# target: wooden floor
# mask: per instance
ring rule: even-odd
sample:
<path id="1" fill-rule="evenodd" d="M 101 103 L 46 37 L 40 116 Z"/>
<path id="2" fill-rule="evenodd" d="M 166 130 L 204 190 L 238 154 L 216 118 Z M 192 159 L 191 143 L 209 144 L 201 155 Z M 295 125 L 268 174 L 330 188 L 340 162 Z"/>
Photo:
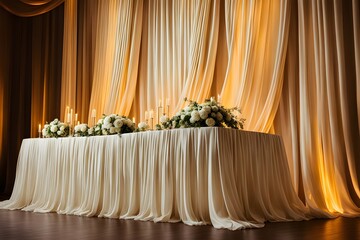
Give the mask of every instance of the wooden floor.
<path id="1" fill-rule="evenodd" d="M 75 216 L 61 215 L 54 213 L 47 213 L 43 214 L 16 210 L 17 211 L 0 210 L 0 239 L 4 240 L 13 239 L 60 239 L 64 240 L 75 239 L 155 239 L 159 240 L 164 239 L 244 239 L 248 240 L 263 239 L 284 239 L 288 240 L 299 239 L 304 240 L 309 239 L 313 240 L 354 239 L 360 239 L 360 218 L 338 218 L 330 220 L 318 219 L 309 221 L 282 223 L 266 223 L 265 227 L 260 229 L 251 229 L 234 231 L 226 230 L 218 230 L 210 226 L 188 226 L 182 223 L 160 223 L 113 219 L 91 217 L 93 218 Z"/>

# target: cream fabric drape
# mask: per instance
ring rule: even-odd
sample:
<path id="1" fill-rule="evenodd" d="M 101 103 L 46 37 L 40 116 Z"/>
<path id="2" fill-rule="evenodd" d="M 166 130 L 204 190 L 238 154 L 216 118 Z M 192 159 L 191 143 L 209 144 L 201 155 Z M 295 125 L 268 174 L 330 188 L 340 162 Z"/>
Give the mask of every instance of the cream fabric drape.
<path id="1" fill-rule="evenodd" d="M 99 2 L 98 23 L 97 27 L 95 59 L 93 82 L 90 104 L 89 115 L 89 123 L 91 115 L 91 109 L 96 109 L 99 117 L 103 114 L 117 113 L 125 115 L 129 114 L 133 99 L 135 94 L 139 51 L 140 47 L 142 15 L 142 1 L 120 1 L 110 0 Z"/>
<path id="2" fill-rule="evenodd" d="M 64 109 L 68 106 L 72 108 L 76 109 L 76 94 L 77 56 L 77 0 L 65 0 L 64 13 L 64 26 L 63 49 L 62 76 L 61 94 L 61 98 L 60 119 L 66 122 L 66 118 Z"/>
<path id="3" fill-rule="evenodd" d="M 47 12 L 57 7 L 65 1 L 66 0 L 46 0 L 42 1 L 32 0 L 0 0 L 0 6 L 15 15 L 23 17 L 29 17 L 39 15 Z"/>
<path id="4" fill-rule="evenodd" d="M 348 18 L 344 16 L 347 5 L 340 1 L 298 1 L 298 40 L 299 44 L 289 43 L 288 56 L 287 82 L 284 86 L 282 105 L 279 109 L 275 126 L 275 130 L 285 136 L 288 141 L 288 156 L 292 166 L 294 182 L 296 189 L 303 185 L 304 199 L 314 213 L 330 216 L 346 215 L 359 216 L 359 210 L 359 192 L 358 179 L 359 169 L 358 164 L 360 143 L 356 112 L 359 103 L 356 103 L 356 91 L 355 87 L 356 75 L 351 74 L 354 69 L 348 69 L 348 60 L 354 52 L 345 50 L 351 42 L 350 38 L 354 37 L 353 41 L 356 46 L 356 31 L 345 34 L 345 22 Z M 292 65 L 299 65 L 298 75 L 291 74 Z M 359 19 L 354 13 L 353 19 Z M 355 3 L 352 8 L 358 9 Z M 295 61 L 298 56 L 299 62 Z"/>
<path id="5" fill-rule="evenodd" d="M 151 220 L 157 222 L 174 222 L 181 221 L 189 225 L 198 225 L 211 224 L 217 228 L 226 228 L 232 230 L 264 226 L 264 221 L 284 221 L 309 219 L 309 211 L 297 196 L 291 184 L 286 157 L 280 136 L 220 128 L 193 128 L 168 131 L 156 131 L 109 136 L 49 139 L 24 139 L 20 152 L 15 186 L 11 199 L 0 203 L 0 208 L 40 212 L 56 212 L 64 214 L 143 220 Z"/>
<path id="6" fill-rule="evenodd" d="M 225 16 L 227 43 L 227 48 L 229 59 L 227 65 L 227 70 L 221 93 L 223 104 L 228 107 L 238 106 L 247 120 L 244 128 L 264 132 L 269 132 L 281 97 L 282 82 L 283 80 L 282 76 L 284 67 L 290 17 L 289 8 L 289 4 L 287 0 L 275 1 L 234 1 L 230 0 L 225 2 Z"/>
<path id="7" fill-rule="evenodd" d="M 139 89 L 136 101 L 139 105 L 141 119 L 144 119 L 144 111 L 151 109 L 156 109 L 159 103 L 159 98 L 165 101 L 166 97 L 170 99 L 170 115 L 179 110 L 183 105 L 183 99 L 187 97 L 194 100 L 203 101 L 209 94 L 213 76 L 216 54 L 219 18 L 219 1 L 206 0 L 206 1 L 176 1 L 148 1 L 145 6 L 146 12 L 146 17 L 144 20 L 142 43 L 142 54 L 140 58 L 141 63 L 138 80 Z"/>

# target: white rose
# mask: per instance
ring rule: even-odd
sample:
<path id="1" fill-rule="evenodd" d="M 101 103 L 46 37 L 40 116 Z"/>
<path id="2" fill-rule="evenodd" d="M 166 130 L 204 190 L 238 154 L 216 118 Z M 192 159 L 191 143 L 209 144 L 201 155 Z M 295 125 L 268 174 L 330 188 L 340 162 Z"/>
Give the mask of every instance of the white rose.
<path id="1" fill-rule="evenodd" d="M 65 126 L 63 125 L 61 125 L 60 130 L 63 131 L 65 130 Z"/>
<path id="2" fill-rule="evenodd" d="M 82 124 L 80 128 L 81 132 L 84 132 L 82 133 L 86 132 L 87 128 L 86 124 Z"/>
<path id="3" fill-rule="evenodd" d="M 110 129 L 112 126 L 112 124 L 110 123 L 105 123 L 102 125 L 102 129 Z"/>
<path id="4" fill-rule="evenodd" d="M 204 108 L 200 110 L 199 113 L 200 118 L 205 120 L 206 118 L 207 120 L 208 114 L 208 113 Z"/>
<path id="5" fill-rule="evenodd" d="M 81 126 L 80 125 L 76 125 L 74 128 L 75 132 L 78 132 L 79 131 Z"/>
<path id="6" fill-rule="evenodd" d="M 200 113 L 197 111 L 193 111 L 191 114 L 192 117 L 190 118 L 192 118 L 196 121 L 199 121 L 200 119 Z"/>
<path id="7" fill-rule="evenodd" d="M 209 106 L 205 106 L 201 109 L 203 109 L 209 114 L 211 111 L 211 107 Z"/>
<path id="8" fill-rule="evenodd" d="M 51 125 L 57 125 L 58 121 L 58 119 L 54 119 L 50 124 Z"/>
<path id="9" fill-rule="evenodd" d="M 46 137 L 48 133 L 47 132 L 45 128 L 42 130 L 42 134 L 45 138 Z"/>
<path id="10" fill-rule="evenodd" d="M 116 119 L 114 122 L 114 126 L 118 128 L 121 128 L 123 125 L 123 121 L 120 119 Z"/>
<path id="11" fill-rule="evenodd" d="M 208 118 L 207 120 L 206 118 L 205 124 L 206 122 L 207 126 L 211 127 L 215 125 L 215 120 L 212 118 Z"/>
<path id="12" fill-rule="evenodd" d="M 99 131 L 100 129 L 100 127 L 98 125 L 95 129 L 95 131 Z"/>
<path id="13" fill-rule="evenodd" d="M 97 123 L 98 124 L 102 124 L 103 123 L 103 119 L 99 119 Z"/>
<path id="14" fill-rule="evenodd" d="M 44 129 L 48 128 L 50 125 L 49 124 L 45 124 L 44 127 Z"/>
<path id="15" fill-rule="evenodd" d="M 184 119 L 186 115 L 184 114 L 185 115 L 181 115 L 181 120 L 185 120 Z"/>
<path id="16" fill-rule="evenodd" d="M 117 115 L 115 114 L 110 114 L 109 117 L 112 118 L 116 118 Z"/>
<path id="17" fill-rule="evenodd" d="M 105 117 L 104 122 L 104 124 L 108 124 L 111 123 L 111 118 L 112 117 L 109 116 Z"/>
<path id="18" fill-rule="evenodd" d="M 108 135 L 107 131 L 104 129 L 102 131 L 103 136 L 104 135 Z"/>
<path id="19" fill-rule="evenodd" d="M 192 116 L 189 121 L 191 122 L 189 123 L 195 123 L 196 121 Z"/>
<path id="20" fill-rule="evenodd" d="M 114 127 L 110 127 L 110 134 L 112 134 L 116 133 L 116 128 Z"/>
<path id="21" fill-rule="evenodd" d="M 147 123 L 145 122 L 141 122 L 138 124 L 138 128 L 146 130 L 148 127 Z"/>
<path id="22" fill-rule="evenodd" d="M 193 109 L 192 108 L 188 106 L 184 108 L 184 109 L 185 112 L 189 112 Z"/>
<path id="23" fill-rule="evenodd" d="M 57 131 L 57 135 L 61 136 L 62 132 L 63 131 L 58 130 L 60 131 Z"/>
<path id="24" fill-rule="evenodd" d="M 162 123 L 166 123 L 168 120 L 169 122 L 169 120 L 168 116 L 164 115 L 160 117 L 160 122 Z"/>
<path id="25" fill-rule="evenodd" d="M 52 125 L 50 129 L 50 131 L 54 133 L 57 132 L 58 128 L 57 125 Z"/>
<path id="26" fill-rule="evenodd" d="M 125 122 L 126 124 L 129 128 L 133 126 L 133 122 L 129 119 L 125 119 Z"/>
<path id="27" fill-rule="evenodd" d="M 93 134 L 94 130 L 94 128 L 89 128 L 88 130 L 88 134 L 91 135 Z"/>
<path id="28" fill-rule="evenodd" d="M 221 121 L 223 119 L 223 115 L 219 112 L 217 112 L 216 117 L 218 121 Z"/>

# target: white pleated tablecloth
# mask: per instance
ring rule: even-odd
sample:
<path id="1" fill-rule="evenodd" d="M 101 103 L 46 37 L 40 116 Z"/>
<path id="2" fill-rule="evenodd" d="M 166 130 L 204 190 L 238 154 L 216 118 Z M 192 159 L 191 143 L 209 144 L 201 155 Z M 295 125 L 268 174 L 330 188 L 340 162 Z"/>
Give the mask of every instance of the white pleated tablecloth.
<path id="1" fill-rule="evenodd" d="M 151 220 L 157 222 L 176 222 L 181 221 L 189 225 L 211 224 L 216 228 L 226 228 L 232 230 L 265 226 L 264 221 L 289 221 L 309 219 L 309 211 L 298 197 L 293 188 L 283 144 L 281 138 L 275 135 L 221 128 L 190 128 L 172 130 L 154 131 L 108 136 L 48 139 L 24 139 L 20 150 L 14 187 L 11 198 L 0 203 L 0 209 L 21 209 L 25 211 L 44 212 L 56 212 L 62 214 L 143 220 Z"/>

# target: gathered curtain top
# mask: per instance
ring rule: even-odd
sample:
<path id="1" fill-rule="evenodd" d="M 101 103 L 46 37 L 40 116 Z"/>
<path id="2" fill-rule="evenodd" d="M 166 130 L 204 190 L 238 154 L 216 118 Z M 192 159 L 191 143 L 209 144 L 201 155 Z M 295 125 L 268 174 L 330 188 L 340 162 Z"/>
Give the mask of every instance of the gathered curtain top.
<path id="1" fill-rule="evenodd" d="M 42 14 L 50 11 L 57 7 L 65 1 L 66 0 L 0 0 L 0 6 L 2 7 L 11 13 L 18 16 L 23 17 L 30 17 L 40 15 Z"/>

